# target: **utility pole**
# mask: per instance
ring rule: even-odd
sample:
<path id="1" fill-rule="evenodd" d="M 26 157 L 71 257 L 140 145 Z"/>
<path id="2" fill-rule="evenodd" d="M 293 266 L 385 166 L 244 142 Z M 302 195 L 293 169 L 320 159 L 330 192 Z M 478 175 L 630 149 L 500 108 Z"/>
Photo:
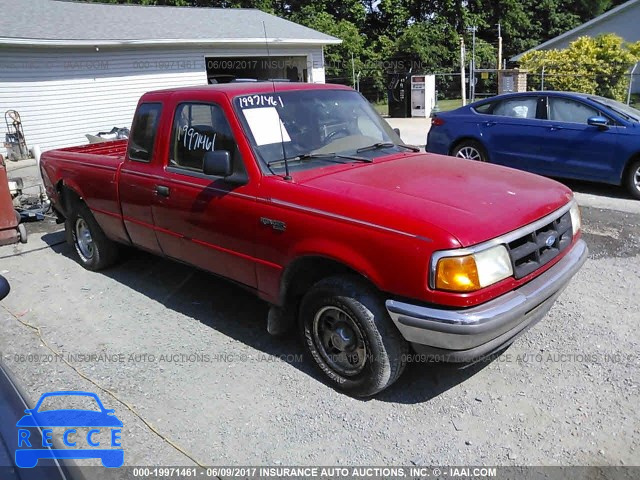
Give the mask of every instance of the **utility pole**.
<path id="1" fill-rule="evenodd" d="M 354 55 L 352 52 L 351 56 L 352 64 L 352 77 L 353 87 L 355 90 L 356 86 L 355 67 Z"/>
<path id="2" fill-rule="evenodd" d="M 497 24 L 498 30 L 498 56 L 497 63 L 498 69 L 500 69 L 502 65 L 502 43 L 501 28 L 501 24 L 499 23 Z"/>
<path id="3" fill-rule="evenodd" d="M 465 51 L 464 38 L 460 36 L 460 66 L 461 84 L 461 88 L 462 106 L 466 106 L 466 91 L 465 68 Z"/>
<path id="4" fill-rule="evenodd" d="M 477 27 L 478 26 L 474 25 L 466 29 L 472 33 L 472 56 L 470 64 L 469 87 L 469 91 L 470 101 L 475 101 L 475 72 L 476 68 L 475 59 L 475 53 L 476 35 Z"/>
<path id="5" fill-rule="evenodd" d="M 497 67 L 497 72 L 498 92 L 499 95 L 500 91 L 500 80 L 501 76 L 500 74 L 500 70 L 502 67 L 502 43 L 501 28 L 501 24 L 499 23 L 497 24 L 498 30 L 498 44 Z"/>

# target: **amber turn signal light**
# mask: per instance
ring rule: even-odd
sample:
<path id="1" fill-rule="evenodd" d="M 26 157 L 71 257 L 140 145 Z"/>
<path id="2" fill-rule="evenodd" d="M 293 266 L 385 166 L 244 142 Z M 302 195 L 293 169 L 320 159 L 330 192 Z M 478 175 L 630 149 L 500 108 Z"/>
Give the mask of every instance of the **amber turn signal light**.
<path id="1" fill-rule="evenodd" d="M 435 285 L 437 289 L 459 292 L 468 292 L 477 290 L 481 288 L 476 262 L 472 255 L 443 258 L 438 261 L 437 268 Z"/>

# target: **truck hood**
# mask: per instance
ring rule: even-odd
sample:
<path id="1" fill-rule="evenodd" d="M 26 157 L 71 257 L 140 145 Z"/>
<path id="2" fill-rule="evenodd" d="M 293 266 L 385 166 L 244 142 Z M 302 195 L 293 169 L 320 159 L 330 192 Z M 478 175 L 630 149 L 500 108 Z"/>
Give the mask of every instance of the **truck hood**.
<path id="1" fill-rule="evenodd" d="M 332 205 L 349 205 L 350 217 L 355 210 L 359 219 L 429 238 L 434 228 L 444 230 L 457 239 L 461 246 L 470 246 L 509 232 L 534 221 L 565 205 L 572 197 L 572 191 L 558 182 L 536 175 L 505 167 L 433 154 L 408 154 L 401 156 L 387 157 L 370 164 L 356 164 L 342 170 L 296 179 L 298 183 L 318 192 L 325 192 L 333 197 Z"/>

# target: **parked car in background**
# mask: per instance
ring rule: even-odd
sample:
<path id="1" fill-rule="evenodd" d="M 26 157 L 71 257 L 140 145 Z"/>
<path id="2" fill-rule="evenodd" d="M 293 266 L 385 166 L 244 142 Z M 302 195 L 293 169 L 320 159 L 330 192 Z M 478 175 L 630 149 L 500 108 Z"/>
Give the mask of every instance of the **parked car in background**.
<path id="1" fill-rule="evenodd" d="M 508 166 L 548 176 L 577 179 L 625 186 L 634 198 L 640 199 L 640 111 L 614 100 L 587 94 L 548 91 L 506 94 L 479 101 L 452 111 L 435 114 L 432 119 L 432 125 L 427 138 L 426 151 Z"/>

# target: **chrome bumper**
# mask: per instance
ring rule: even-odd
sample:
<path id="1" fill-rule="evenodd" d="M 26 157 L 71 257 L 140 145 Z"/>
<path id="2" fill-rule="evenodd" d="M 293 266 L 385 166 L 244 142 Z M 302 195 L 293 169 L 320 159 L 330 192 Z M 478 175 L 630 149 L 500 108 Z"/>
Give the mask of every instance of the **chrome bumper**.
<path id="1" fill-rule="evenodd" d="M 405 339 L 413 344 L 418 353 L 428 353 L 437 355 L 448 361 L 469 361 L 489 354 L 509 344 L 520 334 L 543 318 L 574 275 L 586 260 L 589 251 L 585 243 L 581 238 L 560 261 L 544 273 L 517 289 L 476 307 L 457 310 L 451 310 L 414 305 L 393 300 L 386 300 L 386 307 L 393 321 Z"/>

